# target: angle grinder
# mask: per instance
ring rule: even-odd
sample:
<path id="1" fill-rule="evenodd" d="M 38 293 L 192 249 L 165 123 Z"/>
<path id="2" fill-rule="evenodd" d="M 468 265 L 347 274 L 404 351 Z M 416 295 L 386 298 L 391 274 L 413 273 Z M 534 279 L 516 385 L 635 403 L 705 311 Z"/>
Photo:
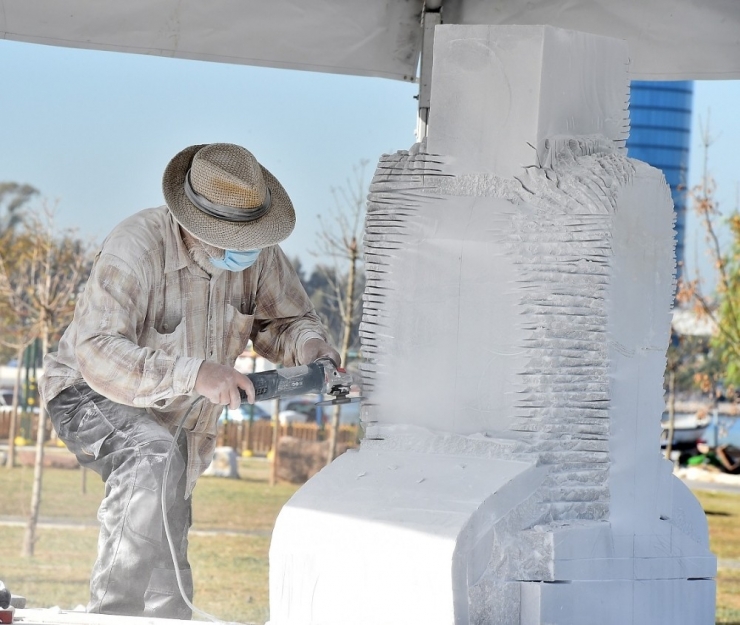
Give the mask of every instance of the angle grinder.
<path id="1" fill-rule="evenodd" d="M 337 405 L 361 401 L 362 397 L 348 397 L 353 383 L 352 377 L 345 369 L 337 367 L 331 359 L 321 358 L 310 364 L 256 373 L 247 374 L 255 389 L 255 401 L 260 401 L 291 396 L 314 393 L 319 393 L 332 396 L 333 398 L 316 403 L 320 406 Z M 240 389 L 242 404 L 248 403 L 246 393 Z"/>

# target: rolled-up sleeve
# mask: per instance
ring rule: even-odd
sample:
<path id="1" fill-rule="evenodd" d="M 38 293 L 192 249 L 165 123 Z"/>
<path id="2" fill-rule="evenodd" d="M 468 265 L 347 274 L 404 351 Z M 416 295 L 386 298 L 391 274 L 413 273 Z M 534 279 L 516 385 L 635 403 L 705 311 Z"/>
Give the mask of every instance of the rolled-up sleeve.
<path id="1" fill-rule="evenodd" d="M 152 287 L 146 273 L 130 266 L 117 256 L 103 253 L 96 260 L 84 293 L 76 309 L 77 338 L 75 348 L 80 373 L 91 388 L 114 401 L 133 406 L 160 406 L 172 397 L 189 393 L 193 388 L 202 360 L 168 353 L 160 349 L 138 345 L 146 317 L 149 292 Z"/>
<path id="2" fill-rule="evenodd" d="M 254 345 L 255 351 L 270 361 L 288 366 L 307 364 L 300 361 L 300 356 L 304 342 L 312 338 L 317 338 L 328 342 L 327 334 L 290 262 L 278 246 L 263 249 L 262 267 L 256 293 L 255 318 L 251 337 Z"/>

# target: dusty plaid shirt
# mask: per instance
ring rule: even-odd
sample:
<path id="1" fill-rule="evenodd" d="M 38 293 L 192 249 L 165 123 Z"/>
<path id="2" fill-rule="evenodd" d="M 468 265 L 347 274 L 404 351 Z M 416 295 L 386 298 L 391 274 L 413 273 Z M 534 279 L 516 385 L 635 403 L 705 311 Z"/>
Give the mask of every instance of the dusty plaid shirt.
<path id="1" fill-rule="evenodd" d="M 193 390 L 198 370 L 204 359 L 232 366 L 251 338 L 256 351 L 267 359 L 288 366 L 300 364 L 301 347 L 308 338 L 326 339 L 325 332 L 294 270 L 278 245 L 263 249 L 254 265 L 243 272 L 222 271 L 209 275 L 192 260 L 181 238 L 178 225 L 166 207 L 145 210 L 123 221 L 104 242 L 75 311 L 74 319 L 60 341 L 58 351 L 47 355 L 40 391 L 46 403 L 66 388 L 83 381 L 100 394 L 118 403 L 145 408 L 153 417 L 174 429 L 199 395 Z M 217 420 L 223 408 L 202 398 L 184 424 L 188 432 L 188 493 L 210 462 L 215 445 Z"/>

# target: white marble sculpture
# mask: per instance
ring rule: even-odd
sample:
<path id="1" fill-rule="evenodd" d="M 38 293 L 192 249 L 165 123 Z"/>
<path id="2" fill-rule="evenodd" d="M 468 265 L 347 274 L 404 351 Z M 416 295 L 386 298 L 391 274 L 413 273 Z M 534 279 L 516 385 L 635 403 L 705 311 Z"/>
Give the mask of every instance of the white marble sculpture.
<path id="1" fill-rule="evenodd" d="M 436 30 L 428 142 L 380 160 L 371 189 L 365 238 L 367 282 L 363 327 L 367 436 L 358 452 L 346 453 L 302 487 L 279 514 L 270 551 L 271 625 L 710 625 L 714 620 L 716 558 L 709 552 L 707 526 L 701 507 L 660 456 L 659 435 L 674 275 L 672 203 L 661 172 L 626 156 L 629 51 L 622 41 L 549 27 L 441 26 Z"/>

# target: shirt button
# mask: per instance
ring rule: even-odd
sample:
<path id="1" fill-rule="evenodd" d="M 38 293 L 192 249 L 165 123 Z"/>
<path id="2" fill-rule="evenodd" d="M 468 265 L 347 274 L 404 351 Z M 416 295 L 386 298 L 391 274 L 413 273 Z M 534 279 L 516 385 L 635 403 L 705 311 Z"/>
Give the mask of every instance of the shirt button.
<path id="1" fill-rule="evenodd" d="M 164 323 L 163 326 L 162 326 L 165 331 L 168 330 L 168 324 L 166 323 Z"/>

